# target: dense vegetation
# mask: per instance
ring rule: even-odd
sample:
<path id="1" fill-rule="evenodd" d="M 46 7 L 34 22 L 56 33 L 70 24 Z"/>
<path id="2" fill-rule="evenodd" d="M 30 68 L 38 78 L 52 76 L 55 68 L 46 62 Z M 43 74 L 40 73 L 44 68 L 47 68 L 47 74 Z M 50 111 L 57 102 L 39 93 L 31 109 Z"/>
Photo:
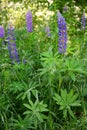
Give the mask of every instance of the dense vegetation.
<path id="1" fill-rule="evenodd" d="M 0 97 L 0 130 L 78 130 L 87 130 L 87 68 L 87 29 L 86 24 L 87 8 L 86 6 L 87 2 L 84 0 L 79 1 L 65 0 L 61 1 L 61 0 L 24 0 L 12 0 L 4 1 L 6 0 L 1 0 L 0 5 L 1 10 L 0 13 L 0 25 L 3 25 L 5 32 L 5 36 L 2 38 L 0 38 Z M 61 17 L 65 19 L 67 30 L 67 39 L 66 50 L 63 54 L 59 52 L 59 30 L 58 17 L 57 15 L 59 9 Z M 9 39 L 13 43 L 15 42 L 17 51 L 16 49 L 17 58 L 9 56 L 10 52 L 12 48 L 9 48 Z M 26 22 L 27 22 L 26 14 L 29 9 L 32 13 L 32 21 L 30 21 L 31 27 L 33 24 L 33 28 L 31 30 L 27 30 Z M 11 28 L 12 33 L 9 30 L 9 25 Z"/>

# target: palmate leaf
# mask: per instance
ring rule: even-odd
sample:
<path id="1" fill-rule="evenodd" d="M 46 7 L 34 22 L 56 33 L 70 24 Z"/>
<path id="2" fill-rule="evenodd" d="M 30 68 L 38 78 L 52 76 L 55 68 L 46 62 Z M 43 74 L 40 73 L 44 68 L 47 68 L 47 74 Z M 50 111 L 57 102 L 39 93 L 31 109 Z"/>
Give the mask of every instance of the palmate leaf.
<path id="1" fill-rule="evenodd" d="M 12 124 L 13 128 L 20 130 L 26 130 L 30 128 L 34 129 L 34 128 L 33 124 L 32 126 L 33 122 L 32 118 L 27 117 L 27 116 L 24 118 L 19 115 L 18 114 L 18 119 L 13 119 L 12 118 L 13 122 Z"/>
<path id="2" fill-rule="evenodd" d="M 29 104 L 24 104 L 24 105 L 27 109 L 24 113 L 25 115 L 29 115 L 30 116 L 31 114 L 31 117 L 35 118 L 32 120 L 37 119 L 41 122 L 45 120 L 44 119 L 48 118 L 44 115 L 44 112 L 48 111 L 47 106 L 47 104 L 44 104 L 43 101 L 40 102 L 37 100 L 33 103 L 30 99 Z"/>
<path id="3" fill-rule="evenodd" d="M 57 105 L 58 103 L 59 107 L 60 105 L 59 110 L 62 110 L 63 111 L 63 115 L 65 119 L 67 116 L 67 111 L 70 115 L 70 116 L 74 117 L 73 110 L 72 112 L 71 107 L 75 107 L 76 105 L 76 107 L 81 105 L 79 100 L 77 100 L 78 96 L 78 94 L 74 94 L 73 90 L 71 90 L 68 94 L 67 91 L 64 89 L 65 90 L 61 89 L 61 94 L 60 95 L 56 93 L 55 94 L 53 98 L 56 102 Z"/>
<path id="4" fill-rule="evenodd" d="M 53 73 L 57 70 L 56 69 L 58 62 L 58 54 L 56 53 L 54 54 L 52 50 L 54 48 L 50 47 L 48 51 L 41 53 L 41 59 L 40 57 L 41 63 L 43 68 L 38 70 L 40 71 L 40 75 L 44 75 L 44 74 L 49 72 Z"/>
<path id="5" fill-rule="evenodd" d="M 38 84 L 35 82 L 31 81 L 30 80 L 29 85 L 25 84 L 25 88 L 26 86 L 25 91 L 22 96 L 22 100 L 24 100 L 27 96 L 28 100 L 29 100 L 31 96 L 32 93 L 34 97 L 35 96 L 36 97 L 35 93 L 39 93 L 38 92 L 36 88 L 38 87 Z"/>
<path id="6" fill-rule="evenodd" d="M 70 79 L 71 78 L 74 82 L 76 79 L 76 75 L 78 74 L 82 74 L 87 75 L 87 73 L 84 69 L 84 67 L 83 60 L 75 58 L 76 57 L 71 57 L 73 58 L 66 58 L 64 65 L 64 69 L 62 69 L 62 71 L 67 72 L 67 77 L 68 75 Z"/>

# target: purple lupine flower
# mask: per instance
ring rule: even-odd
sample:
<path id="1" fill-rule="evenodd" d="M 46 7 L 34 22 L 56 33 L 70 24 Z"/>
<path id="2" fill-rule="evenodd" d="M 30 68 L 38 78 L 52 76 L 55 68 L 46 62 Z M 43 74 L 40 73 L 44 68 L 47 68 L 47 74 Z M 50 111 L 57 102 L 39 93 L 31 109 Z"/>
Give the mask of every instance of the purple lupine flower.
<path id="1" fill-rule="evenodd" d="M 32 25 L 32 14 L 30 10 L 26 13 L 26 22 L 27 30 L 28 32 L 32 32 L 33 28 Z"/>
<path id="2" fill-rule="evenodd" d="M 58 12 L 58 25 L 59 33 L 58 31 L 59 37 L 59 41 L 58 48 L 60 53 L 65 53 L 66 51 L 67 37 L 67 31 L 66 22 L 64 18 L 61 14 L 62 13 Z"/>
<path id="3" fill-rule="evenodd" d="M 50 27 L 48 26 L 46 26 L 45 31 L 48 38 L 51 36 L 50 31 Z"/>
<path id="4" fill-rule="evenodd" d="M 4 27 L 2 26 L 0 26 L 0 38 L 3 38 L 5 36 Z"/>
<path id="5" fill-rule="evenodd" d="M 82 30 L 85 30 L 86 28 L 86 17 L 84 13 L 82 15 L 81 22 Z"/>
<path id="6" fill-rule="evenodd" d="M 19 59 L 18 52 L 17 52 L 15 40 L 16 40 L 15 37 L 14 33 L 14 29 L 11 22 L 10 24 L 9 22 L 8 29 L 8 38 L 7 36 L 8 44 L 8 48 L 10 57 L 12 61 L 12 63 L 17 62 L 19 62 Z"/>

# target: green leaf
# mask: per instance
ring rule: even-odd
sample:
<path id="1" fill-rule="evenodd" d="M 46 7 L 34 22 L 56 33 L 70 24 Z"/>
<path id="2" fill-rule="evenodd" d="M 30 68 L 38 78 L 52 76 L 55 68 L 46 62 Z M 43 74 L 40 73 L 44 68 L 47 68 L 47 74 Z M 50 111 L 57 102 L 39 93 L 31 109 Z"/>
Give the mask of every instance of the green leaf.
<path id="1" fill-rule="evenodd" d="M 30 105 L 26 104 L 24 104 L 25 107 L 31 110 L 32 110 L 32 107 Z"/>
<path id="2" fill-rule="evenodd" d="M 60 103 L 62 99 L 59 95 L 55 93 L 55 96 L 52 98 L 58 103 L 56 104 L 60 104 Z"/>
<path id="3" fill-rule="evenodd" d="M 71 90 L 68 94 L 67 91 L 64 89 L 65 90 L 61 89 L 61 91 L 60 95 L 56 93 L 55 93 L 53 98 L 56 102 L 56 104 L 60 105 L 59 110 L 63 111 L 63 115 L 65 119 L 67 116 L 67 112 L 69 112 L 70 116 L 74 117 L 73 110 L 72 112 L 71 107 L 77 107 L 81 105 L 79 100 L 77 100 L 78 96 L 78 94 L 74 94 L 73 89 L 71 89 Z"/>

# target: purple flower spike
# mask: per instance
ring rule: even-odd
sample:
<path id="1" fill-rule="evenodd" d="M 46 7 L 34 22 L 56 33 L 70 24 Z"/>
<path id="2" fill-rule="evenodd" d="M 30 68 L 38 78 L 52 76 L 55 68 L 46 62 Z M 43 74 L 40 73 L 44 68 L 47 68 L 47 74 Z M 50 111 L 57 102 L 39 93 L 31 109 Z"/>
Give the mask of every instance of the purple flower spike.
<path id="1" fill-rule="evenodd" d="M 60 53 L 65 53 L 66 51 L 67 37 L 67 33 L 66 22 L 64 18 L 61 14 L 62 13 L 58 12 L 58 25 L 59 33 L 58 31 L 59 37 L 59 41 L 58 48 Z"/>
<path id="2" fill-rule="evenodd" d="M 17 52 L 15 40 L 14 33 L 14 29 L 11 23 L 9 23 L 8 28 L 8 38 L 7 36 L 8 44 L 8 48 L 10 57 L 12 61 L 12 63 L 17 62 L 19 62 L 18 52 Z"/>
<path id="3" fill-rule="evenodd" d="M 48 38 L 51 36 L 50 31 L 50 27 L 48 26 L 46 26 L 45 31 Z"/>
<path id="4" fill-rule="evenodd" d="M 86 17 L 84 13 L 82 15 L 81 22 L 82 30 L 85 30 L 86 28 Z"/>
<path id="5" fill-rule="evenodd" d="M 30 10 L 26 13 L 26 22 L 27 30 L 28 32 L 32 32 L 33 28 L 32 30 L 32 14 Z"/>
<path id="6" fill-rule="evenodd" d="M 5 34 L 3 26 L 0 26 L 0 38 L 2 38 L 6 35 Z"/>

